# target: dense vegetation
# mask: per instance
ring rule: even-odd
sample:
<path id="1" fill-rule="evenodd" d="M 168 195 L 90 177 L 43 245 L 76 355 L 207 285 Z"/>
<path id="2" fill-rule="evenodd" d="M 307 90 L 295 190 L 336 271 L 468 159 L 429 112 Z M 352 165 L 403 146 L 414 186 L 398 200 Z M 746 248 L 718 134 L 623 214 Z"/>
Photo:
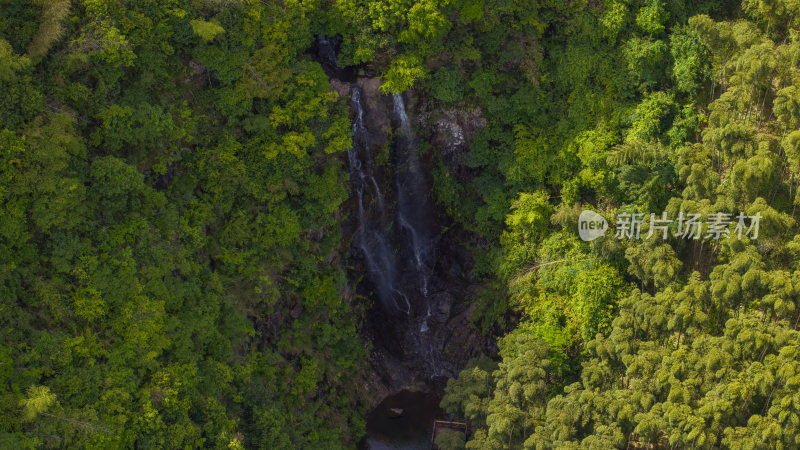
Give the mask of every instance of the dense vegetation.
<path id="1" fill-rule="evenodd" d="M 456 184 L 446 167 L 440 175 L 440 199 L 469 226 L 501 247 L 486 246 L 488 265 L 501 282 L 484 299 L 484 322 L 502 321 L 506 306 L 497 307 L 498 299 L 507 299 L 507 308 L 518 312 L 519 322 L 500 341 L 501 361 L 478 360 L 449 383 L 443 407 L 477 427 L 467 448 L 621 448 L 633 445 L 686 448 L 797 448 L 800 444 L 800 296 L 800 241 L 796 220 L 800 109 L 800 33 L 800 10 L 794 1 L 745 1 L 742 5 L 657 0 L 580 5 L 527 5 L 524 11 L 542 21 L 541 28 L 508 25 L 533 20 L 510 15 L 501 22 L 504 32 L 478 27 L 495 39 L 479 40 L 473 32 L 476 61 L 453 58 L 470 90 L 463 95 L 484 109 L 489 125 L 476 136 L 462 164 L 482 169 L 466 186 Z M 610 218 L 621 213 L 691 213 L 738 212 L 761 215 L 759 238 L 749 239 L 732 232 L 728 237 L 625 239 L 607 237 L 587 244 L 577 237 L 577 215 L 583 209 L 596 209 Z M 472 198 L 473 209 L 465 211 L 459 194 Z M 440 83 L 436 73 L 431 80 L 434 96 Z"/>
<path id="2" fill-rule="evenodd" d="M 312 39 L 311 14 L 303 5 L 253 2 L 103 1 L 0 1 L 0 85 L 6 100 L 0 104 L 0 342 L 0 448 L 190 448 L 197 447 L 302 448 L 351 446 L 363 431 L 352 374 L 361 364 L 365 350 L 356 332 L 358 312 L 340 298 L 346 281 L 338 256 L 341 238 L 336 212 L 347 197 L 340 153 L 350 147 L 349 109 L 337 100 L 322 69 L 303 54 Z"/>
<path id="3" fill-rule="evenodd" d="M 343 0 L 337 1 L 155 0 L 0 0 L 0 215 L 0 448 L 352 448 L 365 430 L 358 378 L 367 350 L 357 332 L 362 312 L 346 283 L 340 225 L 347 195 L 343 153 L 352 144 L 348 109 L 308 50 L 317 34 L 342 35 L 339 65 L 367 65 L 379 71 L 385 93 L 414 89 L 439 109 L 479 110 L 486 123 L 454 159 L 440 158 L 434 170 L 436 200 L 468 233 L 481 288 L 473 325 L 482 332 L 499 334 L 500 359 L 480 358 L 449 382 L 442 405 L 450 414 L 473 425 L 467 448 L 623 448 L 627 446 L 766 448 L 800 448 L 800 240 L 795 215 L 800 198 L 800 4 L 793 0 L 573 0 Z M 759 237 L 632 239 L 579 240 L 576 221 L 581 209 L 595 209 L 611 219 L 622 213 L 743 213 L 761 216 Z M 444 447 L 463 446 L 458 436 L 445 436 Z"/>

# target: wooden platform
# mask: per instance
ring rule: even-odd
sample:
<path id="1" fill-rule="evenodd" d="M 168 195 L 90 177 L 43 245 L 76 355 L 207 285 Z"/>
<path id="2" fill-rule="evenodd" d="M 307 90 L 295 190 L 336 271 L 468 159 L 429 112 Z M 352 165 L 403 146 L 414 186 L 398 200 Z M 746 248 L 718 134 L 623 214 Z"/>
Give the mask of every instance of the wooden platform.
<path id="1" fill-rule="evenodd" d="M 439 447 L 435 444 L 435 440 L 437 435 L 441 432 L 446 430 L 450 430 L 459 431 L 463 432 L 466 438 L 468 431 L 468 424 L 461 422 L 455 422 L 436 420 L 433 425 L 433 429 L 431 439 L 431 445 L 432 449 L 438 450 Z"/>

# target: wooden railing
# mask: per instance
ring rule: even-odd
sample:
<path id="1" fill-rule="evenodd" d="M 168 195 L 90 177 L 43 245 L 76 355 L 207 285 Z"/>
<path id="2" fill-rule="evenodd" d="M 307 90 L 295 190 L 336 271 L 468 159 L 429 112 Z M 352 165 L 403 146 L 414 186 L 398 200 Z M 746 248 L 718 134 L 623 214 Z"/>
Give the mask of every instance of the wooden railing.
<path id="1" fill-rule="evenodd" d="M 437 420 L 434 422 L 432 434 L 431 439 L 431 449 L 438 449 L 435 443 L 435 439 L 438 433 L 445 430 L 451 430 L 462 431 L 466 437 L 468 433 L 468 424 L 461 422 L 457 422 Z"/>

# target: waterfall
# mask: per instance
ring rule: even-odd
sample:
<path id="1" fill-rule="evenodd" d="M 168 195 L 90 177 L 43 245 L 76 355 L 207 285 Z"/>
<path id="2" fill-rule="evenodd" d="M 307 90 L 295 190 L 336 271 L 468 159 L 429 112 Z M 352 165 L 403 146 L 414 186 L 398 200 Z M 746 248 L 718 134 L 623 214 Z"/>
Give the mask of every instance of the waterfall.
<path id="1" fill-rule="evenodd" d="M 396 93 L 393 97 L 393 109 L 399 123 L 396 141 L 397 174 L 396 178 L 397 196 L 397 210 L 398 222 L 406 238 L 405 242 L 410 254 L 413 255 L 413 264 L 418 292 L 424 303 L 425 316 L 420 327 L 420 332 L 427 332 L 429 328 L 428 319 L 431 314 L 428 293 L 428 283 L 434 267 L 433 254 L 435 239 L 435 228 L 428 200 L 428 191 L 423 172 L 420 166 L 417 144 L 406 110 L 402 95 Z"/>
<path id="2" fill-rule="evenodd" d="M 348 153 L 348 166 L 351 185 L 357 201 L 358 227 L 354 237 L 354 245 L 361 250 L 367 265 L 369 279 L 387 311 L 399 312 L 409 316 L 423 316 L 419 330 L 426 333 L 429 329 L 428 318 L 432 315 L 427 293 L 430 277 L 434 267 L 433 252 L 435 241 L 435 226 L 431 214 L 426 183 L 417 152 L 417 144 L 402 96 L 394 94 L 393 107 L 398 125 L 395 142 L 395 185 L 397 198 L 394 228 L 388 219 L 384 194 L 375 176 L 376 168 L 368 147 L 361 88 L 355 85 L 351 89 L 351 101 L 355 114 L 353 122 L 353 144 Z"/>
<path id="3" fill-rule="evenodd" d="M 343 228 L 352 238 L 350 259 L 351 277 L 360 294 L 375 301 L 364 310 L 363 334 L 370 339 L 372 351 L 368 362 L 374 369 L 369 386 L 378 386 L 377 394 L 402 392 L 422 386 L 433 391 L 440 389 L 445 378 L 454 376 L 474 347 L 475 340 L 464 332 L 465 312 L 457 302 L 467 296 L 461 276 L 464 253 L 451 250 L 452 236 L 441 236 L 440 227 L 448 218 L 436 214 L 430 194 L 426 162 L 402 95 L 381 95 L 379 79 L 358 76 L 350 85 L 353 142 L 347 156 L 351 187 L 348 208 L 351 213 Z M 380 423 L 367 423 L 367 448 L 382 448 L 384 441 Z M 429 434 L 422 432 L 421 448 L 430 445 Z M 399 426 L 398 418 L 392 417 L 389 428 Z M 341 81 L 334 87 L 341 93 L 346 86 Z"/>
<path id="4" fill-rule="evenodd" d="M 353 133 L 353 144 L 348 151 L 348 167 L 352 189 L 356 194 L 358 205 L 358 227 L 354 237 L 354 243 L 361 251 L 366 261 L 369 279 L 375 287 L 378 296 L 387 311 L 397 311 L 409 316 L 412 312 L 411 300 L 398 286 L 398 265 L 393 247 L 390 241 L 386 224 L 385 200 L 377 182 L 372 173 L 374 163 L 366 145 L 367 130 L 364 121 L 364 112 L 361 100 L 361 90 L 356 86 L 352 86 L 351 100 L 356 113 L 352 127 Z M 365 196 L 372 200 L 377 206 L 376 214 L 370 214 L 365 204 Z"/>
<path id="5" fill-rule="evenodd" d="M 435 251 L 438 235 L 438 230 L 429 199 L 429 190 L 418 152 L 418 145 L 402 95 L 393 95 L 391 106 L 396 125 L 391 151 L 393 167 L 394 184 L 384 182 L 386 170 L 376 165 L 370 142 L 372 129 L 365 124 L 367 112 L 373 113 L 372 109 L 365 109 L 362 89 L 355 83 L 351 88 L 351 106 L 353 110 L 353 144 L 348 153 L 348 172 L 357 214 L 352 246 L 359 250 L 366 267 L 367 286 L 371 287 L 387 316 L 396 318 L 390 322 L 404 351 L 424 362 L 429 368 L 426 372 L 433 378 L 438 374 L 434 324 L 442 321 L 434 315 L 432 300 L 439 291 L 436 286 L 434 274 L 436 263 Z"/>

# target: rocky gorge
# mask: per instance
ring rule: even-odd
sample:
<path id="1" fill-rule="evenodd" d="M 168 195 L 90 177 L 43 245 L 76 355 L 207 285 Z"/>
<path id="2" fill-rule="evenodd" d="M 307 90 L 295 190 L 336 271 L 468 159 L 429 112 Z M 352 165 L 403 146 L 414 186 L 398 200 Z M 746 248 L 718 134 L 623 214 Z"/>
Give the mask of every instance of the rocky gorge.
<path id="1" fill-rule="evenodd" d="M 440 394 L 448 378 L 454 377 L 470 358 L 484 351 L 489 344 L 472 329 L 471 320 L 474 309 L 471 303 L 476 287 L 471 278 L 472 261 L 469 250 L 462 245 L 464 232 L 437 206 L 432 193 L 433 184 L 432 169 L 439 161 L 445 163 L 464 147 L 476 123 L 474 115 L 455 110 L 434 114 L 433 107 L 413 92 L 391 95 L 381 91 L 381 80 L 362 68 L 340 68 L 336 62 L 336 39 L 319 36 L 314 52 L 331 78 L 332 87 L 350 106 L 354 142 L 347 159 L 351 197 L 346 205 L 347 217 L 342 228 L 350 246 L 348 262 L 350 278 L 357 302 L 363 302 L 365 310 L 362 334 L 371 347 L 364 383 L 366 402 L 373 408 L 389 397 L 407 391 Z"/>

